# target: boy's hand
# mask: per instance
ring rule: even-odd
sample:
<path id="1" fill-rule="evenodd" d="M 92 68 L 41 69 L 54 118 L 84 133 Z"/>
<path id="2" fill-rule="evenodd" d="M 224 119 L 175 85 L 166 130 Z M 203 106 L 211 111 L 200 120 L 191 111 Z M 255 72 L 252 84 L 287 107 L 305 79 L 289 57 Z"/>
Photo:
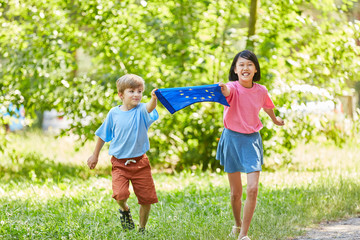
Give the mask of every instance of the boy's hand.
<path id="1" fill-rule="evenodd" d="M 151 97 L 155 99 L 157 99 L 157 97 L 155 93 L 156 90 L 159 90 L 157 88 L 155 89 L 153 89 L 151 93 Z"/>
<path id="2" fill-rule="evenodd" d="M 282 118 L 278 117 L 277 116 L 274 122 L 273 120 L 274 124 L 275 124 L 279 126 L 283 126 L 284 124 L 284 120 Z"/>
<path id="3" fill-rule="evenodd" d="M 150 113 L 156 108 L 157 102 L 157 97 L 155 93 L 155 92 L 157 89 L 158 88 L 154 89 L 153 89 L 151 93 L 151 97 L 150 101 L 146 104 L 146 108 L 148 112 L 149 113 Z"/>
<path id="4" fill-rule="evenodd" d="M 98 157 L 97 157 L 93 155 L 87 160 L 87 165 L 88 165 L 90 169 L 94 169 L 96 166 L 98 162 Z"/>

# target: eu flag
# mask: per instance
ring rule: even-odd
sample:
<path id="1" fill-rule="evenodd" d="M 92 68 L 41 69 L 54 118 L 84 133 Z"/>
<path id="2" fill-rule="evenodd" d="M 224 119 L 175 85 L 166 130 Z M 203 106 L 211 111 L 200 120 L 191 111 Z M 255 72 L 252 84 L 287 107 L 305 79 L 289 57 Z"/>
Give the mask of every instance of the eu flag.
<path id="1" fill-rule="evenodd" d="M 159 89 L 155 91 L 156 96 L 168 111 L 172 114 L 179 110 L 180 110 L 192 104 L 199 102 L 217 102 L 227 106 L 230 106 L 221 91 L 221 87 L 217 84 L 213 84 L 211 85 L 195 86 L 189 87 L 169 88 Z"/>

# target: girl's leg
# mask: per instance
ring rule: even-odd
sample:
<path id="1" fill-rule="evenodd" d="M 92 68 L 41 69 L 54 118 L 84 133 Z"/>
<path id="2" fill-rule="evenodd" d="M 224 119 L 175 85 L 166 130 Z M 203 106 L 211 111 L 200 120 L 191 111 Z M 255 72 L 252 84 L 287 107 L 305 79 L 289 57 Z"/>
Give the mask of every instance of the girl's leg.
<path id="1" fill-rule="evenodd" d="M 258 188 L 260 172 L 258 171 L 256 172 L 248 173 L 247 176 L 247 195 L 244 208 L 243 217 L 243 221 L 241 231 L 239 237 L 239 239 L 247 235 L 253 215 L 255 210 L 257 199 L 258 192 Z"/>
<path id="2" fill-rule="evenodd" d="M 149 204 L 145 205 L 140 205 L 139 215 L 140 219 L 139 223 L 140 227 L 141 228 L 145 228 L 146 224 L 148 220 L 149 215 L 151 207 L 151 205 Z"/>
<path id="3" fill-rule="evenodd" d="M 228 177 L 230 186 L 231 196 L 231 203 L 236 227 L 241 227 L 242 224 L 241 219 L 241 209 L 242 187 L 241 174 L 240 172 L 237 172 L 233 173 L 228 173 Z"/>

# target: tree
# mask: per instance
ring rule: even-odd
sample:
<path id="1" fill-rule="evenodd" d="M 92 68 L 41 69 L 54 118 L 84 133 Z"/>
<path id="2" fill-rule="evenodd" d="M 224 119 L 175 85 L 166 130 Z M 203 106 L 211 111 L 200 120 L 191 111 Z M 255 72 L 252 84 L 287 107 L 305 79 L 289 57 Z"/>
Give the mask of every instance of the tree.
<path id="1" fill-rule="evenodd" d="M 263 119 L 265 127 L 261 132 L 264 140 L 265 154 L 273 159 L 277 158 L 286 163 L 290 158 L 287 154 L 301 138 L 310 140 L 316 134 L 326 134 L 344 139 L 340 132 L 320 118 L 292 111 L 293 106 L 304 104 L 310 100 L 331 99 L 347 88 L 346 82 L 359 78 L 359 46 L 355 43 L 359 36 L 359 21 L 347 21 L 342 13 L 352 8 L 352 1 L 337 2 L 333 0 L 320 1 L 316 0 L 300 1 L 259 1 L 257 7 L 252 5 L 258 1 L 245 2 L 234 0 L 204 1 L 166 1 L 162 0 L 146 1 L 127 0 L 123 1 L 91 0 L 87 1 L 73 0 L 39 1 L 29 0 L 20 2 L 1 0 L 0 5 L 0 79 L 0 101 L 5 107 L 11 102 L 15 104 L 24 104 L 28 114 L 35 118 L 35 112 L 55 108 L 74 120 L 71 126 L 63 135 L 70 131 L 84 141 L 93 138 L 95 130 L 103 120 L 107 111 L 118 102 L 114 80 L 126 73 L 136 73 L 146 80 L 146 96 L 154 88 L 200 85 L 226 81 L 231 60 L 237 52 L 247 47 L 253 47 L 261 63 L 262 79 L 260 83 L 266 85 L 281 113 L 286 116 L 287 126 L 283 129 L 275 132 L 267 118 Z M 194 165 L 214 169 L 220 166 L 214 158 L 218 139 L 222 129 L 222 106 L 215 104 L 196 104 L 173 115 L 169 114 L 159 105 L 161 120 L 152 128 L 151 149 L 149 154 L 157 163 L 182 169 Z M 91 58 L 91 70 L 85 74 L 80 73 L 77 59 L 80 49 Z M 329 94 L 315 94 L 295 86 L 304 84 L 323 90 Z"/>
<path id="2" fill-rule="evenodd" d="M 248 35 L 246 48 L 249 50 L 254 51 L 254 43 L 252 39 L 252 38 L 255 34 L 256 27 L 257 13 L 257 6 L 258 0 L 251 0 L 250 9 L 249 25 L 248 30 Z"/>

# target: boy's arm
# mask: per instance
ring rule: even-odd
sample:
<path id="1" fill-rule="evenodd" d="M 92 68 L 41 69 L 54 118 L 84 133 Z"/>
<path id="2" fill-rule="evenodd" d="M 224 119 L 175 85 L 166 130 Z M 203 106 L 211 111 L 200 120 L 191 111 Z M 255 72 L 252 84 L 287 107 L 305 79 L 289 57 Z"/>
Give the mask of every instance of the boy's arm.
<path id="1" fill-rule="evenodd" d="M 276 117 L 273 109 L 269 109 L 263 108 L 266 113 L 267 113 L 274 123 L 275 124 L 279 126 L 283 126 L 284 124 L 284 120 L 279 117 Z"/>
<path id="2" fill-rule="evenodd" d="M 93 155 L 87 160 L 87 163 L 90 169 L 94 169 L 96 166 L 98 162 L 98 159 L 100 151 L 102 148 L 105 142 L 99 137 L 97 142 L 96 145 Z"/>
<path id="3" fill-rule="evenodd" d="M 227 86 L 227 85 L 221 82 L 219 83 L 218 83 L 221 88 L 222 94 L 226 97 L 228 97 L 230 94 L 230 90 Z"/>
<path id="4" fill-rule="evenodd" d="M 151 94 L 151 98 L 149 102 L 146 104 L 146 108 L 148 112 L 149 113 L 150 113 L 156 108 L 157 102 L 157 97 L 155 93 L 155 91 L 158 89 L 153 89 L 155 90 L 152 90 Z"/>

